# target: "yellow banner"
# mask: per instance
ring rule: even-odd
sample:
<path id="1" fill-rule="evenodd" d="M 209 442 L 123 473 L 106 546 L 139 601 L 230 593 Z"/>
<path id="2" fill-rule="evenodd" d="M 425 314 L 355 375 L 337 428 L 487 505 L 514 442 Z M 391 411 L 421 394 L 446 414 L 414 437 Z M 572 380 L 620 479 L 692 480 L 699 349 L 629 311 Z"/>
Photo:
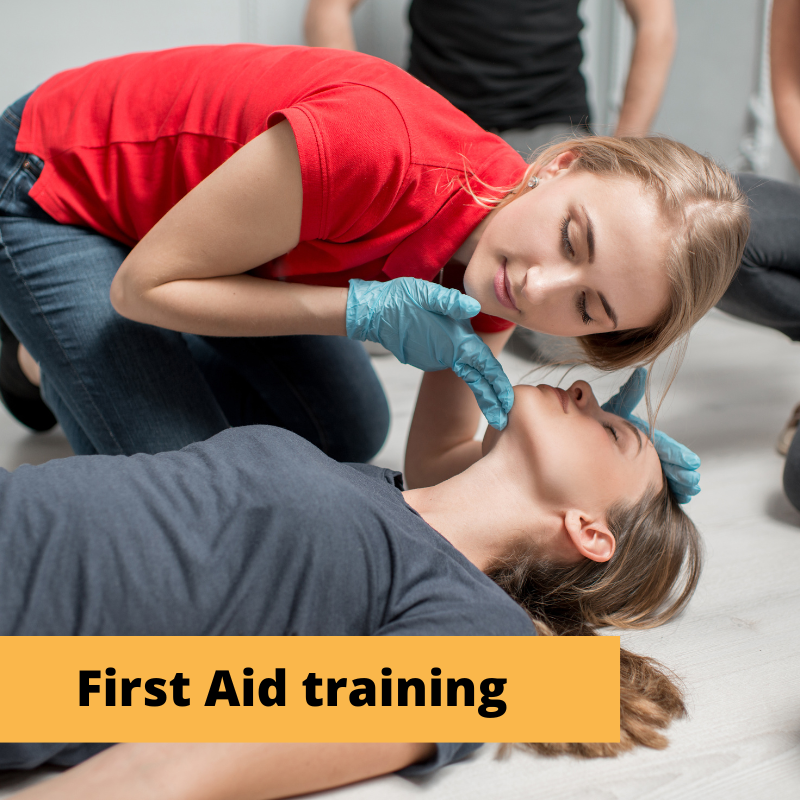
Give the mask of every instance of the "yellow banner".
<path id="1" fill-rule="evenodd" d="M 610 742 L 619 740 L 619 637 L 225 637 L 0 637 L 0 741 L 11 742 L 451 742 Z"/>

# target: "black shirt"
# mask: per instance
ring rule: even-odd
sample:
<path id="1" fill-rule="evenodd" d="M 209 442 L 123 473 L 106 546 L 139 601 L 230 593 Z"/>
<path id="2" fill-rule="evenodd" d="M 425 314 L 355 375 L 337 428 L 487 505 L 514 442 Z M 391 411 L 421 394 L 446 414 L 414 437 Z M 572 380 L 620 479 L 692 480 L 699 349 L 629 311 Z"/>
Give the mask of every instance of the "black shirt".
<path id="1" fill-rule="evenodd" d="M 413 0 L 408 13 L 412 31 L 409 72 L 438 92 L 484 128 L 500 131 L 511 128 L 532 128 L 544 123 L 559 122 L 576 125 L 588 123 L 585 81 L 580 71 L 582 52 L 579 35 L 583 25 L 578 15 L 578 0 Z"/>

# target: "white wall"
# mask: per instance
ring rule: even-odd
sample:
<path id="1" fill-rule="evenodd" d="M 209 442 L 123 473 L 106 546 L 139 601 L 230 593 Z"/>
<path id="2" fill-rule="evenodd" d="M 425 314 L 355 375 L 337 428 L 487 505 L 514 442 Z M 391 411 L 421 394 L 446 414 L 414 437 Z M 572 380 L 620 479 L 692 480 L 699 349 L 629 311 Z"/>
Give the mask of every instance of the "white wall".
<path id="1" fill-rule="evenodd" d="M 134 51 L 203 43 L 223 43 L 237 41 L 241 38 L 240 0 L 130 0 L 126 3 L 115 0 L 0 0 L 0 28 L 4 32 L 0 63 L 0 103 L 4 107 L 56 72 L 102 58 Z"/>

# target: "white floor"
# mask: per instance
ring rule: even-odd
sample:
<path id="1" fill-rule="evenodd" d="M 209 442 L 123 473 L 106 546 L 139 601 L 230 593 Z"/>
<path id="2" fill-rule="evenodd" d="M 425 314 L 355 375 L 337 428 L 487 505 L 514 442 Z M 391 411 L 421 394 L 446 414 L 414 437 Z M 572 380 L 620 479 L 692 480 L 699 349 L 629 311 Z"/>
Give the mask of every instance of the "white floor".
<path id="1" fill-rule="evenodd" d="M 707 558 L 704 576 L 689 610 L 678 620 L 660 629 L 623 636 L 626 647 L 659 658 L 684 680 L 691 718 L 672 727 L 670 748 L 661 752 L 641 750 L 615 760 L 548 759 L 519 752 L 506 761 L 496 761 L 494 747 L 485 746 L 476 758 L 416 782 L 390 777 L 314 797 L 327 800 L 479 799 L 576 798 L 594 800 L 721 799 L 799 800 L 800 790 L 800 517 L 781 492 L 782 459 L 774 452 L 774 441 L 793 405 L 800 400 L 800 347 L 771 331 L 741 323 L 714 311 L 695 331 L 683 368 L 659 416 L 659 426 L 697 451 L 702 459 L 702 493 L 688 508 L 707 540 Z M 375 461 L 398 469 L 420 373 L 385 357 L 374 361 L 391 399 L 394 422 L 388 443 Z M 11 468 L 69 454 L 69 447 L 59 434 L 31 437 L 4 415 L 0 420 L 0 465 Z M 0 798 L 10 797 L 30 778 L 0 774 Z M 503 356 L 509 377 L 518 382 L 530 368 L 521 358 Z M 609 397 L 617 381 L 606 377 L 595 383 L 600 397 Z M 565 383 L 588 373 L 576 370 Z"/>

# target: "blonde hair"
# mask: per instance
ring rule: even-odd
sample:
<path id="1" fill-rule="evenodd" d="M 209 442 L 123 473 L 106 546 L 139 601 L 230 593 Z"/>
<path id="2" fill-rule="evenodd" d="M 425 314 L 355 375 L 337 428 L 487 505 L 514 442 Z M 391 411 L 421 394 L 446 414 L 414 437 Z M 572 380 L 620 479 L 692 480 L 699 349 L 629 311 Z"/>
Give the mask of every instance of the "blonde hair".
<path id="1" fill-rule="evenodd" d="M 677 142 L 663 137 L 616 137 L 595 136 L 558 142 L 540 150 L 518 184 L 504 190 L 482 185 L 486 192 L 481 197 L 467 184 L 466 189 L 479 204 L 500 208 L 531 190 L 527 185 L 530 178 L 561 154 L 570 151 L 578 155 L 569 168 L 598 175 L 638 179 L 647 191 L 655 193 L 663 213 L 676 224 L 665 263 L 670 286 L 668 302 L 658 319 L 649 327 L 586 335 L 578 338 L 585 363 L 604 371 L 649 364 L 674 344 L 679 343 L 674 372 L 680 362 L 688 333 L 695 323 L 719 301 L 736 273 L 748 236 L 750 223 L 746 197 L 731 174 L 712 160 Z"/>
<path id="2" fill-rule="evenodd" d="M 585 559 L 576 565 L 565 567 L 549 563 L 531 549 L 514 551 L 494 564 L 486 573 L 529 613 L 540 635 L 594 635 L 597 627 L 610 626 L 627 629 L 655 627 L 667 621 L 685 607 L 695 589 L 701 572 L 702 551 L 698 530 L 680 507 L 665 478 L 660 491 L 648 490 L 639 501 L 628 506 L 618 505 L 608 511 L 606 521 L 616 541 L 616 552 L 606 564 Z M 681 690 L 663 667 L 653 660 L 622 649 L 620 706 L 621 738 L 619 743 L 581 744 L 570 743 L 522 745 L 544 754 L 569 753 L 583 757 L 614 756 L 639 745 L 662 749 L 668 742 L 660 731 L 685 713 Z"/>

